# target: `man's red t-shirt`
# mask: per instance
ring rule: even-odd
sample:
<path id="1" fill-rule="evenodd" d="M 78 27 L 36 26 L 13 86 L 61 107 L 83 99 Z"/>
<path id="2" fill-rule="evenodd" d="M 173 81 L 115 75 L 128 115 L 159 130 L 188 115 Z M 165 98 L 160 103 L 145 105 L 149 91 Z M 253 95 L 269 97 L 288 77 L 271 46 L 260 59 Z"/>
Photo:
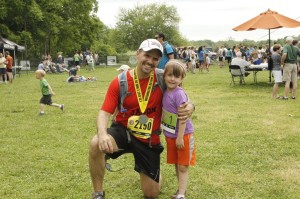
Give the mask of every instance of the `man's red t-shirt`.
<path id="1" fill-rule="evenodd" d="M 131 72 L 127 71 L 128 92 L 131 94 L 125 98 L 123 104 L 124 108 L 128 110 L 124 113 L 121 113 L 118 104 L 118 100 L 120 89 L 119 82 L 117 77 L 110 83 L 104 102 L 101 108 L 101 110 L 105 111 L 112 114 L 114 113 L 116 107 L 118 107 L 118 112 L 115 120 L 119 123 L 126 127 L 129 117 L 135 115 L 141 115 L 141 114 L 135 90 L 134 86 L 133 77 L 131 77 L 130 73 Z M 160 88 L 157 86 L 151 94 L 146 110 L 144 114 L 146 114 L 148 118 L 153 118 L 154 120 L 152 131 L 157 131 L 160 127 L 162 111 L 162 98 L 163 94 Z M 143 98 L 148 84 L 149 78 L 141 79 L 139 81 L 143 96 Z M 159 135 L 152 134 L 151 136 L 153 145 L 160 143 Z M 150 141 L 147 139 L 143 139 L 137 138 L 146 143 Z M 154 85 L 156 81 L 156 76 L 154 73 Z"/>

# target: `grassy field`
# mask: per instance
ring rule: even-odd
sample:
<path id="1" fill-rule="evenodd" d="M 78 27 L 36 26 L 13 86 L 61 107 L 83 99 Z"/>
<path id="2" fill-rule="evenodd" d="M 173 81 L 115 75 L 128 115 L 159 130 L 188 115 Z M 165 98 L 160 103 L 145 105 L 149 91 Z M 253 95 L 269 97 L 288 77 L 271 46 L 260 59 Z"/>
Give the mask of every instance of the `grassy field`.
<path id="1" fill-rule="evenodd" d="M 271 92 L 272 84 L 268 84 L 268 71 L 258 72 L 258 84 L 254 84 L 252 74 L 246 78 L 246 85 L 239 85 L 229 86 L 231 78 L 227 68 L 212 67 L 210 73 L 188 74 L 184 82 L 184 87 L 190 98 L 196 105 L 196 110 L 192 117 L 193 123 L 196 130 L 195 134 L 197 149 L 197 165 L 189 169 L 190 175 L 187 198 L 193 199 L 206 198 L 296 198 L 300 198 L 300 99 L 286 101 L 271 99 Z M 57 95 L 52 98 L 55 103 L 65 103 L 65 113 L 54 107 L 45 107 L 46 115 L 38 116 L 40 94 L 39 83 L 32 72 L 16 78 L 12 85 L 0 84 L 0 180 L 0 197 L 5 199 L 11 198 L 22 199 L 67 198 L 82 199 L 89 198 L 92 190 L 88 166 L 88 153 L 89 141 L 95 133 L 95 120 L 104 97 L 110 80 L 117 75 L 116 67 L 99 67 L 93 72 L 89 72 L 83 69 L 79 73 L 86 77 L 93 76 L 97 78 L 97 82 L 71 83 L 66 83 L 67 74 L 48 74 L 46 78 L 53 88 Z M 142 198 L 139 182 L 138 174 L 133 171 L 133 160 L 131 155 L 126 155 L 116 160 L 110 162 L 114 170 L 123 169 L 118 172 L 107 173 L 105 177 L 105 189 L 108 199 L 137 199 Z M 173 166 L 165 163 L 165 150 L 162 155 L 162 173 L 164 178 L 162 191 L 159 198 L 164 199 L 170 198 L 177 186 Z M 279 93 L 284 93 L 282 84 Z"/>

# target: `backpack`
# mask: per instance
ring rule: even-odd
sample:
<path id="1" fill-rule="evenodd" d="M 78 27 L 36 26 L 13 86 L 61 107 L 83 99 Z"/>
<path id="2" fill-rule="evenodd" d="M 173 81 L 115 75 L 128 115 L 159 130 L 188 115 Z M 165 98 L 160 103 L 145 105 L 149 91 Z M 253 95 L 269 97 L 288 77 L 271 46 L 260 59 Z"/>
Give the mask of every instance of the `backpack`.
<path id="1" fill-rule="evenodd" d="M 167 44 L 170 45 L 173 51 L 174 57 L 175 60 L 177 57 L 177 52 L 174 46 L 170 44 Z M 166 45 L 164 45 L 163 48 L 164 54 L 168 55 L 167 54 L 166 47 L 165 48 Z"/>
<path id="2" fill-rule="evenodd" d="M 182 54 L 182 58 L 185 59 L 186 59 L 187 53 L 186 55 L 186 50 L 184 50 Z"/>
<path id="3" fill-rule="evenodd" d="M 272 56 L 268 56 L 268 70 L 272 70 L 273 68 L 273 61 Z"/>
<path id="4" fill-rule="evenodd" d="M 127 111 L 128 110 L 124 108 L 123 103 L 125 98 L 131 94 L 131 93 L 128 92 L 127 74 L 127 71 L 124 71 L 118 75 L 118 80 L 120 88 L 120 90 L 118 102 L 120 109 L 121 112 L 123 113 Z M 164 71 L 164 70 L 156 68 L 155 70 L 156 76 L 156 81 L 154 84 L 152 91 L 153 92 L 156 88 L 158 85 L 162 92 L 166 89 L 166 88 L 163 77 Z"/>
<path id="5" fill-rule="evenodd" d="M 226 55 L 226 53 L 224 49 L 223 50 L 222 54 L 223 56 L 224 58 Z"/>

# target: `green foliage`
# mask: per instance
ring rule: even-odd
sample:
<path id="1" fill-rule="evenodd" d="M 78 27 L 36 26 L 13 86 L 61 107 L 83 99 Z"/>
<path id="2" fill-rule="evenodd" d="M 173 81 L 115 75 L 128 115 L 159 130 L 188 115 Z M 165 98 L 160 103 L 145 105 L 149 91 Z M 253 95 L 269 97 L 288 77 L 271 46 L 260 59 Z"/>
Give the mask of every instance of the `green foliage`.
<path id="1" fill-rule="evenodd" d="M 163 32 L 166 36 L 167 34 L 167 39 L 173 40 L 172 39 L 176 34 L 178 39 L 179 35 L 178 25 L 180 18 L 175 7 L 173 6 L 168 6 L 164 4 L 149 4 L 147 5 L 137 5 L 131 9 L 121 9 L 118 15 L 116 31 L 115 35 L 119 35 L 115 40 L 116 42 L 125 44 L 122 46 L 127 46 L 128 49 L 132 50 L 136 50 L 142 41 L 148 38 L 154 38 L 154 35 L 159 32 Z"/>
<path id="2" fill-rule="evenodd" d="M 101 40 L 101 32 L 105 27 L 103 23 L 95 16 L 98 8 L 98 4 L 97 0 L 87 0 L 83 1 L 63 0 L 65 1 L 57 0 L 47 1 L 27 0 L 23 1 L 17 0 L 11 0 L 3 3 L 1 9 L 3 8 L 6 12 L 0 14 L 1 22 L 3 18 L 3 24 L 1 23 L 0 35 L 9 39 L 11 39 L 22 45 L 26 45 L 29 57 L 40 57 L 44 54 L 49 53 L 56 56 L 56 52 L 61 51 L 65 54 L 72 54 L 76 50 L 84 48 L 89 49 L 95 40 L 96 41 Z"/>

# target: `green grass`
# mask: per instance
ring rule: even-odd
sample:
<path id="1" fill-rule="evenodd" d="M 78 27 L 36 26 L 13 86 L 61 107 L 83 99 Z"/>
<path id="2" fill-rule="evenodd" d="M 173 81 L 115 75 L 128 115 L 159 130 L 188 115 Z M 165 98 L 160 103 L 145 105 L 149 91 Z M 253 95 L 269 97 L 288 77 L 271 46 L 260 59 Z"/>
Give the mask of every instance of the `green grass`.
<path id="1" fill-rule="evenodd" d="M 195 132 L 197 151 L 197 165 L 189 169 L 190 176 L 188 190 L 188 199 L 207 198 L 299 198 L 300 192 L 300 106 L 299 99 L 283 101 L 271 99 L 272 84 L 268 84 L 268 72 L 264 71 L 258 73 L 258 84 L 254 84 L 252 74 L 246 78 L 246 85 L 239 85 L 229 86 L 231 78 L 227 68 L 212 66 L 210 74 L 188 74 L 184 82 L 184 88 L 187 92 L 189 97 L 196 105 L 196 110 L 192 116 Z M 66 108 L 64 113 L 53 107 L 45 107 L 46 115 L 39 118 L 38 114 L 40 94 L 39 83 L 32 72 L 16 78 L 12 85 L 0 84 L 0 180 L 0 198 L 89 198 L 92 190 L 88 166 L 88 155 L 89 141 L 96 132 L 95 125 L 96 118 L 111 79 L 117 75 L 116 67 L 103 68 L 98 67 L 94 73 L 83 70 L 78 72 L 86 77 L 93 76 L 97 77 L 97 82 L 73 83 L 66 83 L 67 74 L 48 74 L 46 78 L 56 93 L 52 100 L 57 103 L 64 103 Z M 105 177 L 105 190 L 108 198 L 117 199 L 142 198 L 138 174 L 133 171 L 133 159 L 131 155 L 126 155 L 111 162 L 113 169 L 124 169 L 119 172 L 108 173 Z M 162 155 L 162 161 L 163 187 L 159 198 L 165 199 L 171 196 L 177 186 L 173 166 L 165 163 L 165 150 Z M 283 94 L 283 84 L 279 91 Z"/>

